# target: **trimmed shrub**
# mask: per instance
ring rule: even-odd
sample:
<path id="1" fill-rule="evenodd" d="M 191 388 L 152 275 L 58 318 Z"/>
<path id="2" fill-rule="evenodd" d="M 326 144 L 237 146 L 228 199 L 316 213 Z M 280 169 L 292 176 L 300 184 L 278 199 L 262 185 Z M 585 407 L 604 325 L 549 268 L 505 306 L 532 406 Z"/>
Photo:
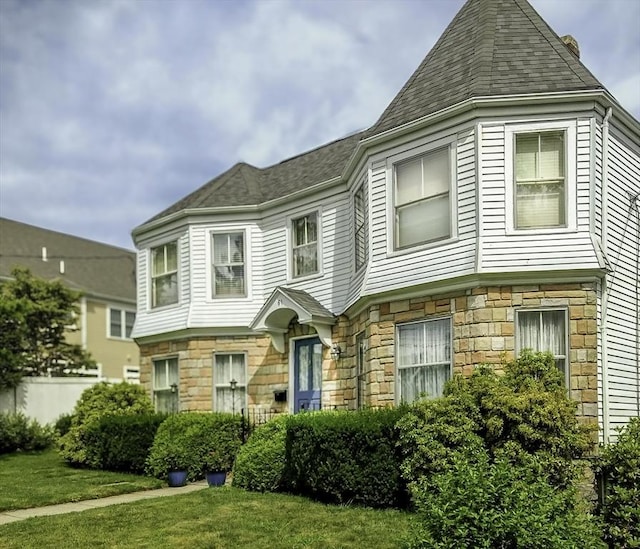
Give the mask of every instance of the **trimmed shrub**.
<path id="1" fill-rule="evenodd" d="M 68 433 L 71 427 L 73 418 L 73 414 L 62 414 L 56 421 L 54 424 L 54 429 L 60 438 L 61 437 Z"/>
<path id="2" fill-rule="evenodd" d="M 288 414 L 273 419 L 256 429 L 251 435 L 244 446 L 239 449 L 233 469 L 233 485 L 247 490 L 263 492 L 273 492 L 281 490 L 283 486 L 283 476 L 285 467 L 287 423 L 289 419 Z"/>
<path id="3" fill-rule="evenodd" d="M 404 407 L 380 410 L 368 410 L 353 412 L 317 412 L 300 414 L 291 417 L 287 424 L 285 468 L 285 482 L 287 490 L 325 502 L 362 504 L 373 507 L 405 507 L 408 499 L 405 485 L 400 476 L 400 456 L 396 448 L 395 424 L 405 411 Z"/>
<path id="4" fill-rule="evenodd" d="M 524 547 L 532 549 L 581 549 L 587 547 L 594 549 L 603 547 L 598 522 L 583 509 L 574 489 L 557 489 L 539 474 L 541 464 L 523 464 L 515 465 L 508 460 L 500 458 L 493 461 L 485 450 L 470 456 L 459 451 L 452 459 L 448 470 L 416 481 L 412 488 L 416 512 L 409 548 L 442 549 L 448 548 L 470 549 L 517 548 Z"/>
<path id="5" fill-rule="evenodd" d="M 94 468 L 113 471 L 119 471 L 140 474 L 145 472 L 145 463 L 147 459 L 157 431 L 162 422 L 167 418 L 167 414 L 152 414 L 106 415 L 101 417 L 86 424 L 84 436 L 85 450 L 88 466 Z"/>
<path id="6" fill-rule="evenodd" d="M 18 451 L 38 451 L 46 449 L 52 445 L 55 437 L 53 429 L 49 425 L 42 426 L 35 420 L 29 420 L 23 413 L 0 413 L 0 454 L 10 453 Z"/>
<path id="7" fill-rule="evenodd" d="M 154 412 L 152 402 L 142 386 L 127 383 L 111 384 L 102 382 L 94 385 L 83 392 L 74 409 L 70 429 L 60 440 L 60 452 L 63 458 L 72 466 L 85 467 L 93 466 L 86 453 L 86 442 L 87 430 L 92 423 L 107 415 L 148 414 Z"/>
<path id="8" fill-rule="evenodd" d="M 632 419 L 628 425 L 620 431 L 616 442 L 604 447 L 596 463 L 602 496 L 598 511 L 604 522 L 604 538 L 611 548 L 640 548 L 640 418 L 636 417 Z"/>
<path id="9" fill-rule="evenodd" d="M 507 365 L 504 376 L 499 376 L 488 366 L 478 368 L 470 378 L 456 377 L 448 383 L 443 398 L 417 402 L 399 423 L 401 447 L 404 455 L 403 474 L 408 483 L 436 473 L 448 470 L 457 452 L 486 450 L 491 459 L 504 458 L 515 464 L 527 462 L 529 456 L 536 455 L 554 486 L 564 487 L 570 485 L 581 473 L 581 466 L 574 461 L 583 458 L 593 445 L 593 426 L 581 425 L 576 418 L 576 404 L 567 395 L 552 355 L 524 351 L 519 359 Z"/>
<path id="10" fill-rule="evenodd" d="M 184 470 L 188 471 L 188 480 L 193 481 L 204 478 L 205 473 L 223 470 L 231 471 L 234 459 L 242 443 L 242 435 L 241 416 L 223 413 L 182 413 L 169 416 L 158 428 L 146 465 L 147 472 L 156 478 L 165 479 L 169 471 Z"/>

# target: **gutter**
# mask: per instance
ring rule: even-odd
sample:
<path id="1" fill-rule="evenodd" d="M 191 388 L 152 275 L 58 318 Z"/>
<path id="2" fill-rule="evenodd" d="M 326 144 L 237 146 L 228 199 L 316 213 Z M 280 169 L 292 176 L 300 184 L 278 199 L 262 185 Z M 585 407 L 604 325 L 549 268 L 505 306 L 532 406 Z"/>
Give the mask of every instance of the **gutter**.
<path id="1" fill-rule="evenodd" d="M 603 438 L 605 443 L 609 442 L 610 435 L 609 412 L 608 362 L 607 349 L 608 325 L 608 293 L 607 278 L 606 273 L 602 279 L 602 353 L 602 404 Z M 602 245 L 606 257 L 608 240 L 608 217 L 609 213 L 608 202 L 609 140 L 609 120 L 612 114 L 612 108 L 609 106 L 603 119 L 602 134 L 602 239 Z"/>

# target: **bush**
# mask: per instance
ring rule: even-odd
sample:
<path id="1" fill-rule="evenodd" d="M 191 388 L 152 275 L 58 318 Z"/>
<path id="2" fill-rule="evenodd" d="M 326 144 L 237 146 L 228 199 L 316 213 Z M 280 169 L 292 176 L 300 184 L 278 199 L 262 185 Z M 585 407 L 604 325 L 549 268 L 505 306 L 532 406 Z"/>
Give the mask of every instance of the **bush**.
<path id="1" fill-rule="evenodd" d="M 285 466 L 285 456 L 287 424 L 290 416 L 283 415 L 272 420 L 256 429 L 249 438 L 245 445 L 241 447 L 237 455 L 233 470 L 233 485 L 247 490 L 263 492 L 273 492 L 281 490 L 283 486 L 283 477 Z"/>
<path id="2" fill-rule="evenodd" d="M 86 453 L 86 441 L 87 431 L 91 423 L 106 415 L 147 414 L 154 412 L 151 401 L 142 386 L 125 383 L 113 384 L 101 382 L 85 390 L 76 404 L 72 417 L 70 430 L 60 439 L 60 452 L 63 458 L 71 465 L 88 467 L 92 465 Z"/>
<path id="3" fill-rule="evenodd" d="M 237 415 L 222 413 L 182 413 L 169 416 L 159 427 L 147 461 L 146 471 L 156 478 L 165 479 L 169 471 L 184 470 L 188 471 L 188 480 L 192 481 L 204 478 L 205 473 L 218 470 L 231 471 L 234 459 L 242 443 L 241 417 Z"/>
<path id="4" fill-rule="evenodd" d="M 640 418 L 636 417 L 623 429 L 619 433 L 617 441 L 604 447 L 596 463 L 600 486 L 600 491 L 603 495 L 598 510 L 604 522 L 604 538 L 611 548 L 640 548 Z"/>
<path id="5" fill-rule="evenodd" d="M 367 410 L 355 412 L 319 412 L 299 414 L 291 417 L 287 424 L 285 479 L 287 490 L 322 501 L 336 503 L 353 503 L 376 507 L 405 507 L 408 499 L 405 485 L 400 476 L 400 456 L 396 449 L 395 424 L 404 412 L 404 408 L 378 410 Z"/>
<path id="6" fill-rule="evenodd" d="M 23 413 L 0 413 L 0 454 L 11 453 L 19 450 L 28 451 L 38 451 L 46 449 L 52 445 L 55 436 L 52 428 L 48 425 L 42 426 L 35 420 L 29 420 Z"/>
<path id="7" fill-rule="evenodd" d="M 408 483 L 447 469 L 458 452 L 486 450 L 491 459 L 506 458 L 515 464 L 527 462 L 529 456 L 536 455 L 554 486 L 566 487 L 577 478 L 582 468 L 574 461 L 583 458 L 593 445 L 592 434 L 593 428 L 579 423 L 575 415 L 576 405 L 567 395 L 552 355 L 525 351 L 519 359 L 507 365 L 504 376 L 499 376 L 489 367 L 479 367 L 470 378 L 457 377 L 448 383 L 443 398 L 415 403 L 399 423 L 401 448 L 406 459 L 403 465 L 403 473 Z"/>
<path id="8" fill-rule="evenodd" d="M 162 422 L 167 418 L 167 414 L 152 414 L 110 415 L 103 416 L 86 424 L 84 438 L 86 459 L 89 467 L 105 470 L 127 472 L 141 474 L 145 472 L 145 463 L 147 459 L 157 431 Z"/>
<path id="9" fill-rule="evenodd" d="M 468 549 L 485 548 L 578 549 L 603 547 L 597 522 L 580 505 L 574 489 L 558 489 L 546 481 L 545 477 L 538 474 L 541 464 L 515 465 L 502 457 L 492 461 L 486 450 L 468 457 L 461 451 L 453 458 L 448 470 L 415 482 L 412 491 L 416 508 L 412 540 L 408 547 L 436 549 L 453 548 Z"/>
<path id="10" fill-rule="evenodd" d="M 73 414 L 62 414 L 56 421 L 54 424 L 54 429 L 60 438 L 61 437 L 68 433 L 71 427 L 73 418 Z"/>

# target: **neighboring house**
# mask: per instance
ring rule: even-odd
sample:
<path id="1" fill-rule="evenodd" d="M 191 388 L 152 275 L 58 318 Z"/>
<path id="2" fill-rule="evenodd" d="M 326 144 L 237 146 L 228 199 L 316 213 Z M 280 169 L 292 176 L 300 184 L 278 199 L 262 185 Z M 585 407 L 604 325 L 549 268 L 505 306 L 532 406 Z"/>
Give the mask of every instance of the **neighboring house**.
<path id="1" fill-rule="evenodd" d="M 101 367 L 101 375 L 108 379 L 118 380 L 123 379 L 136 380 L 139 374 L 139 350 L 131 335 L 136 316 L 135 253 L 121 248 L 41 228 L 0 217 L 0 280 L 10 278 L 13 267 L 22 266 L 28 268 L 33 275 L 47 280 L 58 279 L 68 287 L 83 294 L 79 303 L 80 315 L 66 336 L 69 343 L 80 344 Z"/>
<path id="2" fill-rule="evenodd" d="M 638 228 L 640 181 L 640 125 L 580 62 L 576 43 L 569 37 L 560 39 L 525 0 L 468 0 L 414 74 L 371 128 L 263 169 L 241 162 L 132 231 L 138 251 L 138 314 L 134 335 L 141 348 L 141 378 L 161 408 L 229 410 L 243 408 L 295 411 L 322 406 L 354 407 L 412 401 L 422 393 L 438 395 L 452 374 L 469 375 L 476 365 L 487 362 L 499 368 L 525 348 L 553 352 L 583 421 L 600 423 L 602 439 L 639 412 Z"/>

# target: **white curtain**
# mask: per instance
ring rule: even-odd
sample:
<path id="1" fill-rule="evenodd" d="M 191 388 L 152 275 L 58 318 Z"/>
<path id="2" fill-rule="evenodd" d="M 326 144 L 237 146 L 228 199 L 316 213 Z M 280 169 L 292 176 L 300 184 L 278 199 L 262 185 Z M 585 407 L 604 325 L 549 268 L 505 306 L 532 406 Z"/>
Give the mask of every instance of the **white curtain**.
<path id="1" fill-rule="evenodd" d="M 241 408 L 246 407 L 246 378 L 245 355 L 238 353 L 236 354 L 223 354 L 215 355 L 214 360 L 214 382 L 216 394 L 215 403 L 215 407 L 216 411 L 225 412 L 239 412 Z M 231 382 L 234 379 L 236 383 L 235 390 L 231 390 Z"/>
<path id="2" fill-rule="evenodd" d="M 547 311 L 521 311 L 518 315 L 519 343 L 519 349 L 528 349 L 541 352 L 551 352 L 555 357 L 558 368 L 566 375 L 566 327 L 565 312 L 561 310 L 551 310 Z"/>

